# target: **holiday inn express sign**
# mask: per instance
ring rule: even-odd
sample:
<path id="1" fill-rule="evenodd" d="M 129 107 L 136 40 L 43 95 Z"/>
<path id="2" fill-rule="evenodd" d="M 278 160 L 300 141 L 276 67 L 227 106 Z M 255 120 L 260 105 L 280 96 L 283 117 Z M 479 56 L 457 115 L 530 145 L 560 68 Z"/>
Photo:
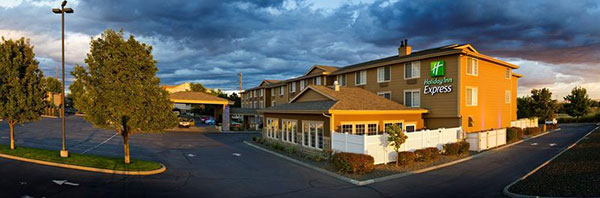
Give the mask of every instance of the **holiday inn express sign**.
<path id="1" fill-rule="evenodd" d="M 424 94 L 428 95 L 429 94 L 434 95 L 438 93 L 448 93 L 452 92 L 452 85 L 445 85 L 447 84 L 451 84 L 454 80 L 451 78 L 442 77 L 445 75 L 445 61 L 441 60 L 439 61 L 432 61 L 430 64 L 430 73 L 431 79 L 426 79 L 424 83 Z M 432 78 L 434 77 L 440 77 L 438 78 Z"/>

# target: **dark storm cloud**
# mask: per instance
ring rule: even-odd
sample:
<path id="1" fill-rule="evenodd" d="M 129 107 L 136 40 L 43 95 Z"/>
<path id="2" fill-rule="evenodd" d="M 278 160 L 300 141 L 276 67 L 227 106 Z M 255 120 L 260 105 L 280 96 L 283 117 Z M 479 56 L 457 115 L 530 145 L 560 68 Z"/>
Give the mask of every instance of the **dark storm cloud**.
<path id="1" fill-rule="evenodd" d="M 341 66 L 387 56 L 394 54 L 400 40 L 407 39 L 415 50 L 455 43 L 470 43 L 487 55 L 548 63 L 548 71 L 561 72 L 571 76 L 577 76 L 577 71 L 565 69 L 561 64 L 571 64 L 573 68 L 584 68 L 588 73 L 583 77 L 588 78 L 599 71 L 584 66 L 598 67 L 600 59 L 600 26 L 595 23 L 600 16 L 599 1 L 399 1 L 395 2 L 377 1 L 370 3 L 341 5 L 337 8 L 330 10 L 316 8 L 306 1 L 254 1 L 250 0 L 230 1 L 175 1 L 141 0 L 120 1 L 108 0 L 100 1 L 82 0 L 73 5 L 77 13 L 68 18 L 68 31 L 94 36 L 108 28 L 121 29 L 136 36 L 140 40 L 153 45 L 155 57 L 158 61 L 159 73 L 163 83 L 172 84 L 187 81 L 203 82 L 209 86 L 233 90 L 237 88 L 238 72 L 244 73 L 245 87 L 255 86 L 263 79 L 281 79 L 301 75 L 313 64 Z M 24 3 L 16 7 L 4 9 L 0 8 L 0 29 L 27 30 L 35 33 L 57 35 L 59 18 L 49 12 L 49 7 L 35 6 Z M 533 86 L 540 81 L 528 81 L 523 84 Z M 59 60 L 44 61 L 54 63 Z"/>

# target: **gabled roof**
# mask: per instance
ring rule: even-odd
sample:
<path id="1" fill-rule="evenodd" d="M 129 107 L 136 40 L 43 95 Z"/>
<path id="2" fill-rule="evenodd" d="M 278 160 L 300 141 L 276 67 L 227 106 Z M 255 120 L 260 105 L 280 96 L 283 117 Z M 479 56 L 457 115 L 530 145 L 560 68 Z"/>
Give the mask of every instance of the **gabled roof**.
<path id="1" fill-rule="evenodd" d="M 479 53 L 472 45 L 467 43 L 468 44 L 454 44 L 412 52 L 411 54 L 405 56 L 401 56 L 395 55 L 379 59 L 364 62 L 346 66 L 339 69 L 331 73 L 334 75 L 352 72 L 391 64 L 406 62 L 422 59 L 424 58 L 440 56 L 455 54 L 460 54 L 458 53 L 466 54 L 480 58 L 515 69 L 519 68 L 518 66 L 484 55 Z"/>
<path id="2" fill-rule="evenodd" d="M 314 65 L 304 74 L 305 76 L 309 74 L 314 70 L 316 69 L 320 69 L 323 70 L 323 74 L 328 74 L 333 72 L 339 69 L 339 67 L 332 66 L 318 65 Z"/>
<path id="3" fill-rule="evenodd" d="M 309 86 L 292 99 L 289 103 L 267 108 L 259 111 L 260 112 L 271 112 L 294 111 L 316 111 L 320 112 L 345 111 L 349 110 L 354 111 L 410 111 L 418 113 L 426 113 L 428 110 L 421 108 L 407 107 L 403 105 L 376 95 L 376 94 L 361 88 L 340 87 L 339 91 L 323 86 L 317 85 L 309 85 Z M 309 91 L 313 91 L 324 96 L 326 99 L 319 101 L 297 101 L 302 95 Z"/>

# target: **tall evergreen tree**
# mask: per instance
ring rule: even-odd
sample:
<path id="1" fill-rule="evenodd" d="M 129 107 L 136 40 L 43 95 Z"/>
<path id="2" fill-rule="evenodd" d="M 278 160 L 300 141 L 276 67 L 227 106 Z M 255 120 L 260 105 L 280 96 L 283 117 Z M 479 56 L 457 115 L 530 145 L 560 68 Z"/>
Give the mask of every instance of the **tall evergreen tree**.
<path id="1" fill-rule="evenodd" d="M 581 87 L 576 87 L 574 88 L 573 88 L 570 94 L 564 97 L 564 100 L 568 102 L 564 104 L 564 109 L 568 115 L 573 116 L 571 117 L 576 117 L 577 120 L 581 117 L 589 113 L 593 102 L 589 97 L 585 88 Z"/>
<path id="2" fill-rule="evenodd" d="M 137 41 L 132 35 L 127 40 L 123 38 L 123 31 L 117 32 L 109 29 L 102 33 L 100 38 L 91 41 L 91 47 L 86 59 L 87 69 L 82 66 L 77 65 L 71 73 L 76 79 L 70 88 L 73 96 L 75 108 L 86 115 L 84 118 L 95 126 L 115 130 L 122 135 L 124 144 L 124 163 L 130 163 L 129 142 L 129 137 L 135 133 L 154 132 L 160 132 L 165 129 L 175 127 L 177 123 L 177 116 L 171 111 L 172 107 L 168 92 L 159 87 L 160 79 L 156 77 L 156 62 L 153 58 L 151 46 Z"/>
<path id="3" fill-rule="evenodd" d="M 39 119 L 46 104 L 45 98 L 47 96 L 43 86 L 43 73 L 38 67 L 38 62 L 34 59 L 35 55 L 33 51 L 33 47 L 23 38 L 16 40 L 5 40 L 3 37 L 0 42 L 0 118 L 4 120 L 8 123 L 10 130 L 10 148 L 15 150 L 15 137 L 14 132 L 16 124 L 21 124 Z"/>

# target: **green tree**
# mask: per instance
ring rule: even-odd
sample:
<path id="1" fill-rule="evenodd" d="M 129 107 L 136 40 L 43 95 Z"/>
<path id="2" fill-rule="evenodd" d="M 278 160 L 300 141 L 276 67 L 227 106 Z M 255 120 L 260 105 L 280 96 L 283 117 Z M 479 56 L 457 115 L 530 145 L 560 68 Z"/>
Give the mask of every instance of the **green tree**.
<path id="1" fill-rule="evenodd" d="M 61 93 L 62 91 L 62 83 L 57 79 L 53 77 L 48 77 L 44 78 L 44 87 L 45 91 L 53 93 Z"/>
<path id="2" fill-rule="evenodd" d="M 234 92 L 235 93 L 233 93 L 229 95 L 228 96 L 228 100 L 233 101 L 234 103 L 232 107 L 241 107 L 241 99 L 238 94 Z"/>
<path id="3" fill-rule="evenodd" d="M 581 87 L 576 87 L 574 88 L 573 88 L 570 94 L 564 97 L 564 100 L 567 101 L 564 105 L 564 109 L 568 115 L 573 116 L 571 117 L 576 117 L 577 121 L 581 117 L 589 113 L 593 102 L 589 97 L 585 88 Z"/>
<path id="4" fill-rule="evenodd" d="M 399 150 L 402 144 L 404 144 L 407 138 L 407 137 L 398 125 L 392 124 L 385 128 L 385 129 L 389 136 L 388 137 L 388 142 L 389 140 L 391 146 L 393 146 L 396 153 L 397 158 L 396 162 L 396 166 L 398 166 L 400 158 L 399 154 Z"/>
<path id="5" fill-rule="evenodd" d="M 531 97 L 525 96 L 523 97 L 518 97 L 517 100 L 517 117 L 520 118 L 531 118 L 536 117 L 534 113 L 533 106 L 533 100 Z"/>
<path id="6" fill-rule="evenodd" d="M 71 73 L 76 78 L 70 88 L 73 96 L 75 108 L 86 115 L 84 118 L 95 126 L 115 130 L 122 135 L 124 144 L 124 163 L 130 163 L 129 144 L 129 137 L 136 133 L 160 132 L 165 129 L 175 127 L 177 123 L 177 117 L 172 111 L 172 105 L 170 101 L 168 92 L 159 87 L 160 79 L 156 77 L 156 62 L 153 58 L 151 46 L 137 41 L 132 34 L 126 41 L 123 37 L 123 31 L 117 32 L 109 29 L 102 33 L 100 38 L 92 40 L 90 50 L 85 61 L 87 68 L 77 65 Z"/>
<path id="7" fill-rule="evenodd" d="M 14 128 L 16 124 L 21 124 L 39 119 L 46 104 L 46 93 L 43 87 L 43 73 L 38 67 L 38 61 L 34 60 L 35 55 L 33 51 L 33 47 L 23 38 L 16 40 L 5 40 L 3 37 L 0 42 L 0 118 L 4 120 L 8 123 L 10 131 L 10 148 L 15 149 L 15 144 Z"/>
<path id="8" fill-rule="evenodd" d="M 552 94 L 547 87 L 542 89 L 533 89 L 531 92 L 531 97 L 533 101 L 532 106 L 534 115 L 543 121 L 550 120 L 555 118 L 555 113 L 558 109 L 557 101 L 552 99 L 551 98 Z M 546 127 L 544 123 L 543 128 L 544 132 Z"/>
<path id="9" fill-rule="evenodd" d="M 190 86 L 191 90 L 189 91 L 196 92 L 202 92 L 204 93 L 208 90 L 200 83 L 190 83 Z"/>

